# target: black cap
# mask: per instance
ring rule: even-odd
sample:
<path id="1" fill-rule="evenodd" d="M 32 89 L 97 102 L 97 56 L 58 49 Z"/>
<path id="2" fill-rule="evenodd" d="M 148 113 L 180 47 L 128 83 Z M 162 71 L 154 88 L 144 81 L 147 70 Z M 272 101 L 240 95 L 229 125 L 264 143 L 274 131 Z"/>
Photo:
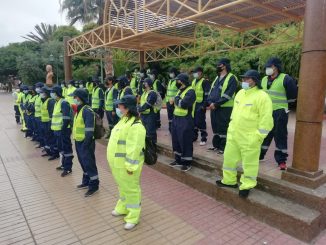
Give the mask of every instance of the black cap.
<path id="1" fill-rule="evenodd" d="M 261 89 L 261 84 L 260 75 L 258 71 L 254 70 L 249 70 L 244 74 L 239 77 L 246 78 L 252 78 L 255 82 L 257 86 L 257 87 Z"/>
<path id="2" fill-rule="evenodd" d="M 225 64 L 225 66 L 230 64 L 230 60 L 226 58 L 222 58 L 217 62 L 217 66 L 219 66 L 223 64 L 224 66 Z"/>
<path id="3" fill-rule="evenodd" d="M 267 67 L 271 67 L 273 64 L 276 68 L 277 66 L 278 71 L 280 72 L 282 69 L 282 63 L 280 59 L 276 57 L 273 57 L 269 59 L 265 65 L 265 69 Z"/>
<path id="4" fill-rule="evenodd" d="M 174 79 L 179 80 L 184 84 L 187 85 L 189 84 L 189 77 L 186 73 L 182 73 L 180 74 Z"/>
<path id="5" fill-rule="evenodd" d="M 73 93 L 72 95 L 75 97 L 77 97 L 81 99 L 84 103 L 87 103 L 88 101 L 88 93 L 86 89 L 81 88 L 77 88 Z"/>
<path id="6" fill-rule="evenodd" d="M 133 95 L 125 95 L 125 96 L 115 102 L 116 105 L 122 104 L 123 105 L 130 110 L 134 110 L 135 109 L 137 104 L 137 100 L 135 96 Z"/>
<path id="7" fill-rule="evenodd" d="M 147 83 L 150 88 L 154 87 L 153 86 L 153 81 L 149 78 L 145 78 L 143 83 Z"/>
<path id="8" fill-rule="evenodd" d="M 56 93 L 59 97 L 62 97 L 62 90 L 61 86 L 56 85 L 56 87 L 55 85 L 52 89 L 52 92 Z"/>
<path id="9" fill-rule="evenodd" d="M 192 73 L 199 72 L 203 72 L 203 68 L 201 66 L 197 66 L 193 71 L 192 69 Z"/>
<path id="10" fill-rule="evenodd" d="M 45 84 L 41 82 L 37 82 L 35 85 L 36 88 L 42 88 L 44 85 Z"/>
<path id="11" fill-rule="evenodd" d="M 42 91 L 43 93 L 47 93 L 49 95 L 52 90 L 52 88 L 51 88 L 46 85 L 42 87 Z"/>

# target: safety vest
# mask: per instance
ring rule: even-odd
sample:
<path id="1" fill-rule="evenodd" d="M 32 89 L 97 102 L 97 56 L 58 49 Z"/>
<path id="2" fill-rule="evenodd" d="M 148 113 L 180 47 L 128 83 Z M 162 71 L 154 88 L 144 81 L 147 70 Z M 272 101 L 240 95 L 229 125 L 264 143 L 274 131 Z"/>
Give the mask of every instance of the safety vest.
<path id="1" fill-rule="evenodd" d="M 141 122 L 135 123 L 135 118 L 122 117 L 118 124 L 113 128 L 108 145 L 107 156 L 108 161 L 111 166 L 115 168 L 127 168 L 128 170 L 135 171 L 141 167 L 144 162 L 144 155 L 143 150 L 145 147 L 146 130 L 145 129 Z M 129 148 L 127 150 L 127 139 L 132 141 L 133 139 L 139 143 L 136 144 L 130 142 Z M 140 136 L 142 140 L 137 139 Z M 131 130 L 130 127 L 134 127 Z"/>
<path id="2" fill-rule="evenodd" d="M 123 89 L 122 90 L 119 94 L 119 99 L 123 98 L 125 93 L 125 91 L 127 88 L 131 88 L 128 86 Z"/>
<path id="3" fill-rule="evenodd" d="M 134 95 L 136 95 L 137 88 L 136 84 L 137 86 L 137 78 L 136 77 L 132 77 L 131 81 L 130 82 L 130 88 L 131 88 Z"/>
<path id="4" fill-rule="evenodd" d="M 19 105 L 20 105 L 20 104 L 22 100 L 23 93 L 22 92 L 18 92 L 17 97 L 16 104 Z"/>
<path id="5" fill-rule="evenodd" d="M 17 91 L 13 92 L 13 94 L 12 94 L 14 98 L 15 104 L 15 105 L 19 105 L 19 101 L 18 103 L 19 99 L 19 92 L 15 92 Z"/>
<path id="6" fill-rule="evenodd" d="M 113 111 L 114 103 L 113 92 L 115 89 L 115 88 L 113 85 L 112 87 L 108 89 L 105 93 L 105 110 L 108 111 Z"/>
<path id="7" fill-rule="evenodd" d="M 83 117 L 83 111 L 85 107 L 86 107 L 91 110 L 89 106 L 85 105 L 84 105 L 80 111 L 76 114 L 74 118 L 73 131 L 73 138 L 74 140 L 79 142 L 84 140 L 85 138 L 85 134 L 86 130 L 90 130 L 85 128 L 85 123 Z M 93 115 L 94 117 L 94 123 L 95 121 L 95 115 Z M 89 129 L 93 131 L 95 130 L 93 129 Z"/>
<path id="8" fill-rule="evenodd" d="M 91 82 L 87 82 L 86 85 L 86 89 L 87 89 L 89 94 L 92 94 L 93 90 L 93 83 Z"/>
<path id="9" fill-rule="evenodd" d="M 189 111 L 188 109 L 184 109 L 180 107 L 175 103 L 174 115 L 177 116 L 183 117 L 187 116 Z M 184 98 L 186 93 L 191 90 L 192 90 L 194 89 L 190 86 L 184 90 L 181 94 L 181 95 L 180 94 L 181 91 L 179 90 L 180 91 L 176 94 L 179 95 L 182 100 Z M 195 103 L 193 104 L 192 113 L 192 117 L 194 117 L 194 115 Z"/>
<path id="10" fill-rule="evenodd" d="M 237 82 L 237 78 L 232 73 L 228 73 L 228 74 L 225 79 L 223 83 L 221 92 L 221 96 L 222 98 L 229 84 L 229 82 L 232 76 L 234 76 Z M 231 98 L 231 99 L 227 100 L 229 101 L 221 105 L 221 107 L 233 107 L 234 103 L 235 93 L 234 93 Z M 213 88 L 214 88 L 217 81 L 219 77 L 217 76 L 212 85 L 211 86 L 210 93 Z"/>
<path id="11" fill-rule="evenodd" d="M 36 97 L 34 105 L 35 111 L 35 115 L 33 116 L 37 117 L 41 117 L 41 113 L 42 101 L 40 95 L 36 95 L 35 97 Z"/>
<path id="12" fill-rule="evenodd" d="M 201 78 L 196 84 L 196 80 L 195 78 L 192 82 L 192 87 L 195 91 L 196 95 L 196 103 L 200 103 L 203 102 L 204 96 L 204 91 L 202 87 L 202 86 L 204 79 L 205 78 Z"/>
<path id="13" fill-rule="evenodd" d="M 62 89 L 62 95 L 65 99 L 67 96 L 67 89 L 68 88 L 64 87 Z"/>
<path id="14" fill-rule="evenodd" d="M 22 103 L 24 104 L 28 102 L 31 97 L 31 95 L 29 94 L 23 94 L 22 97 L 21 103 Z"/>
<path id="15" fill-rule="evenodd" d="M 141 98 L 140 105 L 141 107 L 148 102 L 147 101 L 148 95 L 151 94 L 149 93 L 153 91 L 154 92 L 153 90 L 146 91 L 146 89 L 143 94 L 142 93 Z M 149 114 L 151 110 L 150 108 L 146 110 L 141 112 L 141 114 Z"/>
<path id="16" fill-rule="evenodd" d="M 157 92 L 158 92 L 158 80 L 156 79 L 153 84 L 153 90 Z"/>
<path id="17" fill-rule="evenodd" d="M 269 94 L 273 104 L 273 110 L 284 109 L 288 109 L 288 102 L 286 94 L 286 91 L 283 84 L 286 74 L 282 73 L 280 73 L 278 77 L 273 81 L 271 86 L 268 90 L 267 88 L 268 78 L 266 75 L 263 79 L 261 84 L 264 91 Z"/>
<path id="18" fill-rule="evenodd" d="M 96 87 L 93 89 L 92 98 L 92 104 L 91 104 L 93 109 L 99 109 L 100 104 L 100 100 L 99 93 L 101 89 L 102 88 Z"/>
<path id="19" fill-rule="evenodd" d="M 73 94 L 76 89 L 76 87 L 72 86 L 70 87 L 68 87 L 66 91 L 66 96 L 65 98 L 67 102 L 71 105 L 74 104 L 74 96 L 70 95 Z"/>
<path id="20" fill-rule="evenodd" d="M 37 96 L 35 95 L 36 96 L 31 96 L 29 99 L 28 103 L 31 104 L 35 104 L 35 101 Z M 28 111 L 27 114 L 29 115 L 33 115 L 31 114 L 33 113 Z"/>
<path id="21" fill-rule="evenodd" d="M 65 101 L 65 100 L 61 98 L 59 101 L 56 101 L 53 112 L 52 116 L 51 125 L 51 130 L 55 131 L 59 131 L 62 130 L 63 123 L 63 119 L 62 108 L 61 106 L 63 101 Z"/>
<path id="22" fill-rule="evenodd" d="M 172 79 L 168 82 L 168 84 L 166 98 L 166 102 L 169 102 L 170 99 L 175 97 L 178 92 L 178 89 L 176 85 L 176 80 Z"/>
<path id="23" fill-rule="evenodd" d="M 47 98 L 43 103 L 41 107 L 41 122 L 50 122 L 51 119 L 50 118 L 48 108 L 48 103 L 50 99 L 51 98 Z"/>

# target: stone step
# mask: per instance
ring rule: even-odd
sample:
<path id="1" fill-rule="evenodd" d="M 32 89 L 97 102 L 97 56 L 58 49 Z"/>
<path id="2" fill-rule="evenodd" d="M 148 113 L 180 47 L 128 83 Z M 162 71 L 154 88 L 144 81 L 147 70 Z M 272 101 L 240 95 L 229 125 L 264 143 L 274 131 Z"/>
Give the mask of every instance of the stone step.
<path id="1" fill-rule="evenodd" d="M 274 196 L 277 196 L 285 198 L 319 211 L 326 215 L 326 184 L 316 189 L 312 189 L 301 186 L 279 179 L 268 176 L 260 173 L 258 177 L 258 186 L 255 188 L 271 194 Z M 194 154 L 193 159 L 193 166 L 198 168 L 209 172 L 216 177 L 218 176 L 222 176 L 222 171 L 223 157 L 219 155 L 216 156 L 216 161 L 214 158 L 214 161 L 204 155 L 198 155 Z M 162 144 L 158 144 L 158 151 L 163 155 L 172 158 L 174 157 L 171 146 L 166 145 Z M 239 178 L 242 172 L 241 168 L 239 168 Z"/>
<path id="2" fill-rule="evenodd" d="M 168 167 L 168 164 L 174 160 L 166 155 L 159 154 L 158 162 L 153 168 L 173 178 L 194 188 L 203 193 L 227 204 L 241 211 L 286 233 L 303 241 L 308 242 L 312 241 L 324 228 L 323 219 L 323 215 L 317 210 L 304 206 L 299 202 L 295 202 L 291 200 L 257 189 L 252 190 L 248 198 L 248 199 L 239 198 L 237 189 L 217 187 L 215 183 L 216 179 L 216 174 L 204 169 L 193 166 L 192 170 L 185 173 L 175 168 Z"/>

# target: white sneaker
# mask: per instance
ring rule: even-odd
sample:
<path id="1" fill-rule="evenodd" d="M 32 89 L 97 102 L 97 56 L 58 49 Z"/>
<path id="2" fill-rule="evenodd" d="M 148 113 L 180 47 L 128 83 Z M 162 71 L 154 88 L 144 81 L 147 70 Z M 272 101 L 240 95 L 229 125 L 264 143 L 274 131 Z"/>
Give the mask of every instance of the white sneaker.
<path id="1" fill-rule="evenodd" d="M 122 216 L 124 215 L 117 212 L 114 210 L 111 212 L 112 216 L 117 217 Z"/>
<path id="2" fill-rule="evenodd" d="M 132 230 L 136 225 L 137 224 L 127 223 L 124 225 L 124 229 L 127 230 Z"/>
<path id="3" fill-rule="evenodd" d="M 207 145 L 206 144 L 206 142 L 204 141 L 202 141 L 198 144 L 201 146 Z"/>

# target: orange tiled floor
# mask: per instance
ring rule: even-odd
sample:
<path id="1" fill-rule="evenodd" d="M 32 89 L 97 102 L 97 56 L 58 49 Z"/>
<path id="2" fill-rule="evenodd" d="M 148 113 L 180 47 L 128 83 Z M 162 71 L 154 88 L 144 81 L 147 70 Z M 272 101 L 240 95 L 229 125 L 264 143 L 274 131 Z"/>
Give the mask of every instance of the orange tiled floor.
<path id="1" fill-rule="evenodd" d="M 96 154 L 101 182 L 99 192 L 91 198 L 84 198 L 84 191 L 79 191 L 74 188 L 81 180 L 81 172 L 78 162 L 74 158 L 73 174 L 62 179 L 55 169 L 57 162 L 49 162 L 44 158 L 40 157 L 40 150 L 35 149 L 33 143 L 24 138 L 14 120 L 11 97 L 0 93 L 0 231 L 0 244 L 133 244 L 264 244 L 301 244 L 301 242 L 267 225 L 257 221 L 178 182 L 147 167 L 144 168 L 142 182 L 143 190 L 142 217 L 141 222 L 134 231 L 129 232 L 123 231 L 123 223 L 121 219 L 112 217 L 110 213 L 115 203 L 117 196 L 117 190 L 107 166 L 105 156 L 105 146 L 97 144 Z M 321 237 L 319 241 L 322 245 L 326 237 Z"/>

